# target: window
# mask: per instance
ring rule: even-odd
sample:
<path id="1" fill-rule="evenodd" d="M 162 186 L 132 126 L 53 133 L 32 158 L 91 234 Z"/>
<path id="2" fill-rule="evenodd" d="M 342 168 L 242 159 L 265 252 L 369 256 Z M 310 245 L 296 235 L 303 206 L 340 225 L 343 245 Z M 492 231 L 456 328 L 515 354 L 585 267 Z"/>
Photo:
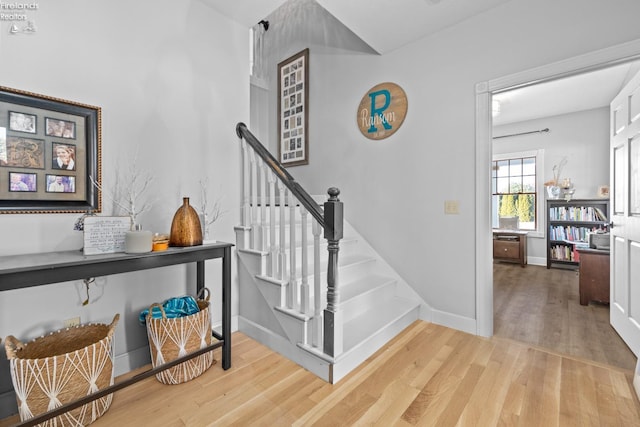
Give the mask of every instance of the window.
<path id="1" fill-rule="evenodd" d="M 541 166 L 542 150 L 535 151 L 495 155 L 492 164 L 492 219 L 494 228 L 500 228 L 502 223 L 514 224 L 516 229 L 534 232 L 539 230 L 539 218 L 541 217 L 538 204 L 538 171 Z"/>

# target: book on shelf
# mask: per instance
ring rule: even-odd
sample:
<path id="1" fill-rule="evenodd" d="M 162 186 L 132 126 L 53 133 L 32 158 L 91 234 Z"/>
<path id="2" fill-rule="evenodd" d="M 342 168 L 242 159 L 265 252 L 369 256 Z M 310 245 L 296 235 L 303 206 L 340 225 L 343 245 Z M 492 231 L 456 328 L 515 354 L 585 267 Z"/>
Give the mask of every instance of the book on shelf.
<path id="1" fill-rule="evenodd" d="M 577 253 L 571 245 L 555 245 L 550 248 L 551 250 L 551 259 L 557 261 L 562 261 L 575 262 Z"/>
<path id="2" fill-rule="evenodd" d="M 570 226 L 552 225 L 549 229 L 549 234 L 550 240 L 565 241 L 575 241 L 586 242 L 588 239 L 588 234 L 595 232 L 602 231 L 602 229 L 598 227 Z"/>
<path id="3" fill-rule="evenodd" d="M 583 206 L 555 206 L 549 208 L 549 217 L 551 220 L 562 221 L 585 221 L 592 222 L 607 221 L 607 218 L 603 211 L 599 207 Z"/>
<path id="4" fill-rule="evenodd" d="M 594 207 L 595 211 L 596 211 L 596 215 L 599 221 L 607 221 L 607 217 L 601 209 L 597 207 Z"/>

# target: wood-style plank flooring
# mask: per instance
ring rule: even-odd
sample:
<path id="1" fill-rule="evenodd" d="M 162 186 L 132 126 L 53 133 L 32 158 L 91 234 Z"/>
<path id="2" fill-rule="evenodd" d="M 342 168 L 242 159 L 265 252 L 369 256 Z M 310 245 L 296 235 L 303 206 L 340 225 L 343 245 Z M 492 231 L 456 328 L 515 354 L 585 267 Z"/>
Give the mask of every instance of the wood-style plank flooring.
<path id="1" fill-rule="evenodd" d="M 640 426 L 640 405 L 632 390 L 631 372 L 497 337 L 487 339 L 422 321 L 417 321 L 336 385 L 329 384 L 239 332 L 233 334 L 232 369 L 223 372 L 219 362 L 199 377 L 185 384 L 169 386 L 150 378 L 116 393 L 111 408 L 93 426 L 264 426 L 535 426 Z M 220 350 L 215 350 L 216 359 L 220 358 Z"/>
<path id="2" fill-rule="evenodd" d="M 522 269 L 518 264 L 501 263 L 495 262 L 494 267 L 494 335 L 536 345 L 559 352 L 630 370 L 635 370 L 636 357 L 611 326 L 609 320 L 609 306 L 605 304 L 591 303 L 587 306 L 580 306 L 579 300 L 578 272 L 570 270 L 529 265 Z"/>

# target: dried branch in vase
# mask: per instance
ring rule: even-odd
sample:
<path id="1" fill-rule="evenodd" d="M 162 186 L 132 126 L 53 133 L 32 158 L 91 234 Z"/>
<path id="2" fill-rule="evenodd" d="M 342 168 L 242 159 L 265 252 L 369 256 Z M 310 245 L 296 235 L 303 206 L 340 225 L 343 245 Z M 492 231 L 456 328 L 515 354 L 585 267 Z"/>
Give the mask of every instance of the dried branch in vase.
<path id="1" fill-rule="evenodd" d="M 116 169 L 116 181 L 114 185 L 114 190 L 107 194 L 100 183 L 99 183 L 90 175 L 90 179 L 93 185 L 101 192 L 109 198 L 120 211 L 130 217 L 132 226 L 138 223 L 138 216 L 143 213 L 151 209 L 152 203 L 149 199 L 141 201 L 153 180 L 153 176 L 147 172 L 139 170 L 136 166 L 136 161 L 135 157 L 125 172 L 121 173 L 119 169 Z"/>
<path id="2" fill-rule="evenodd" d="M 201 193 L 201 203 L 198 211 L 201 217 L 201 223 L 203 230 L 203 237 L 206 241 L 209 237 L 209 227 L 225 213 L 221 209 L 220 198 L 217 198 L 210 206 L 208 195 L 208 178 L 199 181 Z"/>

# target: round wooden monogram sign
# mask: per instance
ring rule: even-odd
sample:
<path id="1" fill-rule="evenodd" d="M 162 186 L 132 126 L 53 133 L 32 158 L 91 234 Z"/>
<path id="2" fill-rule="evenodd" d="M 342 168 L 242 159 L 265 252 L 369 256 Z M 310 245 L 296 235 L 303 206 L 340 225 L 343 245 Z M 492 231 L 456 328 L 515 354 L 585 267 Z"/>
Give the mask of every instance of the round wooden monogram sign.
<path id="1" fill-rule="evenodd" d="M 392 135 L 400 128 L 407 114 L 408 104 L 406 95 L 402 88 L 394 83 L 386 82 L 377 85 L 370 89 L 363 97 L 359 105 L 357 113 L 357 118 L 358 126 L 362 134 L 366 137 L 373 140 L 380 140 L 388 137 Z"/>

